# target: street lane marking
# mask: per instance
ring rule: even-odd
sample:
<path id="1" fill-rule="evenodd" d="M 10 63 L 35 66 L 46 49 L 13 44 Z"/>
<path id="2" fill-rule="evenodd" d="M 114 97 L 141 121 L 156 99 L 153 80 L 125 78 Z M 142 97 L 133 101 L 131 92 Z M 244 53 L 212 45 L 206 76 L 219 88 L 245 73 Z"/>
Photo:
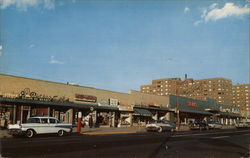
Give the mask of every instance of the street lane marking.
<path id="1" fill-rule="evenodd" d="M 214 139 L 226 138 L 230 136 L 219 136 L 217 137 L 211 137 Z"/>

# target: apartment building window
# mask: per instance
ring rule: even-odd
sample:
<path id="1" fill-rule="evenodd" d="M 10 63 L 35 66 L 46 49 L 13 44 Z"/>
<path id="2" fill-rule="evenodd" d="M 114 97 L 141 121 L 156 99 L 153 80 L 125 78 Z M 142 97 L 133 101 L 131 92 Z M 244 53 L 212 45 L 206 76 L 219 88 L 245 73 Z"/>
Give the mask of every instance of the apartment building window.
<path id="1" fill-rule="evenodd" d="M 165 93 L 167 95 L 170 93 Z"/>
<path id="2" fill-rule="evenodd" d="M 153 92 L 156 92 L 156 90 L 153 90 Z"/>
<path id="3" fill-rule="evenodd" d="M 165 81 L 165 83 L 168 83 L 168 81 Z"/>
<path id="4" fill-rule="evenodd" d="M 249 106 L 249 104 L 246 104 L 246 106 Z"/>
<path id="5" fill-rule="evenodd" d="M 237 87 L 238 90 L 240 87 Z"/>
<path id="6" fill-rule="evenodd" d="M 149 87 L 146 88 L 149 89 Z"/>
<path id="7" fill-rule="evenodd" d="M 213 82 L 209 80 L 209 83 L 211 83 Z"/>
<path id="8" fill-rule="evenodd" d="M 209 89 L 209 91 L 212 91 L 212 89 Z"/>

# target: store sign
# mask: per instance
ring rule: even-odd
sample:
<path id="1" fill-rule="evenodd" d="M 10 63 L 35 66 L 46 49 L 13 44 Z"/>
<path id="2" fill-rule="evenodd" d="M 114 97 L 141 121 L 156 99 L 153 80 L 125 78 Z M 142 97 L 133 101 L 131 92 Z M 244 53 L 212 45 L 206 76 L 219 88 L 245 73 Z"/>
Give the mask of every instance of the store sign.
<path id="1" fill-rule="evenodd" d="M 22 91 L 21 91 L 18 97 L 15 98 L 18 98 L 30 100 L 46 101 L 53 102 L 69 102 L 69 98 L 54 96 L 50 96 L 43 94 L 39 94 L 35 92 L 30 91 L 30 89 L 28 88 L 26 88 Z"/>
<path id="2" fill-rule="evenodd" d="M 126 106 L 118 105 L 120 111 L 133 111 L 133 107 L 131 106 Z"/>
<path id="3" fill-rule="evenodd" d="M 110 98 L 109 101 L 109 105 L 114 106 L 118 106 L 118 99 L 116 99 Z"/>
<path id="4" fill-rule="evenodd" d="M 240 110 L 238 109 L 232 108 L 228 108 L 220 106 L 219 110 L 222 112 L 226 112 L 231 113 L 240 114 Z"/>
<path id="5" fill-rule="evenodd" d="M 96 103 L 97 101 L 97 97 L 89 95 L 77 94 L 75 94 L 75 100 L 78 101 L 87 102 L 91 102 Z"/>
<path id="6" fill-rule="evenodd" d="M 187 104 L 187 106 L 193 107 L 197 107 L 199 105 L 197 103 L 192 101 L 188 101 Z"/>

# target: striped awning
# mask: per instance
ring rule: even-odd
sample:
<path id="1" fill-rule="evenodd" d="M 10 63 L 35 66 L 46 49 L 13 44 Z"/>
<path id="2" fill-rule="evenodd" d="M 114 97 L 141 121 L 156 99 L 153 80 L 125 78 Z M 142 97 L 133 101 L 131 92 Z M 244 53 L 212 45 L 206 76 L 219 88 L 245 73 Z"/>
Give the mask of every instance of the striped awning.
<path id="1" fill-rule="evenodd" d="M 134 108 L 134 112 L 136 115 L 147 116 L 152 116 L 152 113 L 149 111 L 145 109 L 142 109 Z"/>

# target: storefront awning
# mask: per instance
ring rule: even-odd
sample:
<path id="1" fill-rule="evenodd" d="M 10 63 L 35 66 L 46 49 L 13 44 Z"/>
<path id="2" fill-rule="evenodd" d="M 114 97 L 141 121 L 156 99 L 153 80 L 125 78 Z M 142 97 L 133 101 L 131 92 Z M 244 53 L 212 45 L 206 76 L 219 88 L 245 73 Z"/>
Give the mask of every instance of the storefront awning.
<path id="1" fill-rule="evenodd" d="M 149 111 L 145 109 L 142 109 L 134 108 L 134 113 L 138 115 L 145 116 L 152 116 L 152 113 Z"/>
<path id="2" fill-rule="evenodd" d="M 162 111 L 168 111 L 172 112 L 173 110 L 167 107 L 164 107 L 160 106 L 162 107 L 158 106 L 160 107 L 152 106 L 148 106 L 134 105 L 135 108 L 145 109 L 149 110 Z"/>
<path id="3" fill-rule="evenodd" d="M 223 112 L 219 112 L 219 116 L 226 117 L 235 118 L 239 117 L 237 118 L 243 117 L 239 114 L 231 113 Z"/>
<path id="4" fill-rule="evenodd" d="M 211 112 L 203 111 L 199 111 L 187 109 L 181 109 L 180 112 L 186 113 L 190 113 L 204 115 L 212 115 L 212 113 Z"/>
<path id="5" fill-rule="evenodd" d="M 101 110 L 112 111 L 117 111 L 119 110 L 118 107 L 106 106 L 98 106 L 98 104 L 92 104 L 82 103 L 64 102 L 51 102 L 47 101 L 31 100 L 24 99 L 12 98 L 0 98 L 0 103 L 5 104 L 17 105 L 32 106 L 47 106 L 54 107 L 52 106 L 59 107 L 77 108 L 82 109 L 88 109 L 93 108 L 94 110 L 98 110 L 103 111 Z"/>

